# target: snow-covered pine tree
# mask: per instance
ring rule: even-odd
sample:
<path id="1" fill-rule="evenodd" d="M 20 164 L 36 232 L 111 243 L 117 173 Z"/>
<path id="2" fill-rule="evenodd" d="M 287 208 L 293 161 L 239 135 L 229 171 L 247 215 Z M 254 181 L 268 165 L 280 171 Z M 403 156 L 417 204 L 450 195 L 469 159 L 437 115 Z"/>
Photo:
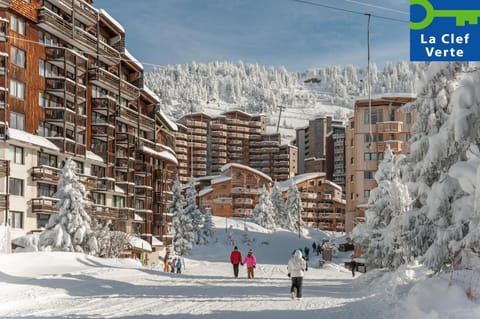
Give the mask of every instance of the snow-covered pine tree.
<path id="1" fill-rule="evenodd" d="M 266 188 L 263 184 L 262 192 L 260 196 L 259 201 L 255 207 L 253 211 L 252 218 L 251 216 L 252 221 L 265 228 L 271 230 L 275 229 L 274 211 L 273 204 L 270 197 L 270 193 L 269 193 Z"/>
<path id="2" fill-rule="evenodd" d="M 203 242 L 204 238 L 202 230 L 203 226 L 203 217 L 201 212 L 197 205 L 198 194 L 195 188 L 194 182 L 190 181 L 187 187 L 186 192 L 186 205 L 184 209 L 185 215 L 189 216 L 192 222 L 192 229 L 194 236 L 194 243 L 199 244 Z"/>
<path id="3" fill-rule="evenodd" d="M 174 250 L 181 256 L 183 256 L 191 250 L 194 237 L 193 231 L 192 222 L 189 216 L 184 213 L 184 209 L 185 201 L 181 188 L 181 184 L 178 179 L 174 183 L 172 188 L 173 198 L 172 203 L 169 204 L 168 207 L 169 212 L 173 215 L 173 223 L 174 235 L 173 240 Z"/>
<path id="4" fill-rule="evenodd" d="M 423 86 L 419 93 L 416 101 L 406 105 L 403 109 L 407 111 L 415 111 L 417 118 L 412 127 L 413 136 L 411 140 L 410 153 L 406 159 L 403 172 L 409 184 L 409 190 L 413 200 L 412 208 L 407 214 L 409 229 L 407 233 L 407 238 L 412 244 L 412 256 L 423 256 L 430 249 L 430 257 L 426 264 L 434 268 L 440 268 L 443 262 L 449 262 L 442 258 L 438 259 L 435 252 L 431 248 L 438 235 L 439 226 L 442 228 L 447 225 L 452 211 L 449 207 L 442 207 L 441 213 L 432 210 L 428 203 L 443 202 L 448 202 L 448 197 L 455 196 L 451 188 L 448 193 L 431 193 L 434 184 L 442 181 L 453 186 L 446 175 L 452 165 L 464 156 L 454 140 L 452 131 L 443 129 L 451 113 L 450 97 L 456 87 L 459 72 L 466 66 L 461 63 L 436 63 L 429 66 Z M 436 198 L 432 196 L 442 196 L 443 198 Z M 438 191 L 439 186 L 435 186 Z"/>
<path id="5" fill-rule="evenodd" d="M 395 156 L 389 146 L 385 151 L 384 159 L 380 163 L 377 171 L 375 177 L 378 186 L 372 190 L 369 200 L 369 208 L 366 213 L 366 218 L 365 223 L 359 225 L 352 231 L 352 238 L 364 248 L 364 254 L 369 265 L 376 267 L 384 267 L 395 268 L 404 263 L 407 256 L 408 259 L 408 245 L 404 238 L 404 234 L 406 229 L 405 218 L 405 213 L 409 208 L 411 201 L 408 191 L 407 185 L 403 184 L 401 180 L 400 165 L 405 155 L 399 155 Z"/>
<path id="6" fill-rule="evenodd" d="M 0 224 L 0 254 L 3 253 L 11 253 L 11 237 L 10 228 L 8 225 Z"/>
<path id="7" fill-rule="evenodd" d="M 274 216 L 275 224 L 280 227 L 285 228 L 285 222 L 287 219 L 285 207 L 285 202 L 277 181 L 275 181 L 272 188 L 271 193 L 271 199 L 273 207 L 273 214 Z"/>
<path id="8" fill-rule="evenodd" d="M 209 240 L 209 239 L 213 238 L 214 234 L 215 234 L 214 230 L 214 226 L 212 218 L 211 208 L 207 207 L 205 210 L 204 221 L 202 231 L 207 244 Z"/>
<path id="9" fill-rule="evenodd" d="M 286 217 L 284 228 L 293 231 L 297 232 L 300 234 L 302 229 L 301 229 L 304 225 L 303 221 L 301 217 L 303 210 L 301 199 L 301 195 L 296 185 L 292 180 L 287 193 L 287 197 L 285 205 Z"/>
<path id="10" fill-rule="evenodd" d="M 52 215 L 44 230 L 40 235 L 39 240 L 39 247 L 42 249 L 48 249 L 64 251 L 81 252 L 92 254 L 96 253 L 98 249 L 97 240 L 91 228 L 91 218 L 87 212 L 91 204 L 87 197 L 88 192 L 83 184 L 81 184 L 75 172 L 76 168 L 76 164 L 73 160 L 69 159 L 65 163 L 58 184 L 58 191 L 52 196 L 60 200 L 56 205 L 59 209 L 59 214 Z"/>
<path id="11" fill-rule="evenodd" d="M 92 229 L 94 232 L 98 242 L 98 256 L 103 257 L 110 258 L 114 258 L 119 257 L 122 252 L 127 249 L 127 247 L 130 242 L 132 237 L 130 234 L 120 231 L 111 231 L 111 221 L 109 220 L 103 223 L 93 218 Z"/>

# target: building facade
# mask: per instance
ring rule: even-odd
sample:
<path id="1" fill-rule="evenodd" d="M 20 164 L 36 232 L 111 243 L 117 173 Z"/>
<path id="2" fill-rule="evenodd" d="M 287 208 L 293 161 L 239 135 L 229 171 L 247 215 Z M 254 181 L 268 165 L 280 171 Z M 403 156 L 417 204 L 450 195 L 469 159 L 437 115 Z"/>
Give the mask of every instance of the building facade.
<path id="1" fill-rule="evenodd" d="M 275 180 L 285 180 L 295 175 L 297 171 L 297 147 L 290 145 L 282 144 L 280 134 L 276 133 L 272 134 L 265 133 L 266 129 L 265 119 L 264 115 L 254 115 L 239 111 L 230 111 L 216 117 L 211 117 L 203 113 L 193 113 L 184 116 L 177 121 L 180 128 L 177 133 L 177 140 L 176 151 L 179 156 L 179 177 L 182 182 L 187 182 L 191 176 L 196 177 L 208 176 L 220 174 L 223 166 L 228 163 L 235 163 L 245 165 L 258 170 L 268 175 Z"/>
<path id="2" fill-rule="evenodd" d="M 227 217 L 238 217 L 243 218 L 252 216 L 253 210 L 257 203 L 264 186 L 268 192 L 271 186 L 272 180 L 269 176 L 259 171 L 245 165 L 234 163 L 225 164 L 221 169 L 221 175 L 211 176 L 196 179 L 199 190 L 199 207 L 204 210 L 209 207 L 213 215 Z"/>
<path id="3" fill-rule="evenodd" d="M 296 185 L 301 195 L 302 205 L 303 210 L 301 217 L 306 226 L 330 231 L 345 231 L 345 201 L 342 196 L 343 192 L 342 188 L 338 185 L 326 179 L 326 173 L 306 173 L 298 175 L 289 180 L 279 183 L 279 186 L 285 200 L 288 194 L 288 189 L 292 182 Z"/>
<path id="4" fill-rule="evenodd" d="M 415 97 L 411 95 L 389 94 L 372 98 L 371 102 L 367 99 L 360 99 L 355 102 L 354 116 L 350 119 L 345 132 L 346 148 L 345 152 L 346 160 L 346 194 L 347 208 L 346 231 L 350 232 L 355 225 L 364 221 L 365 214 L 371 190 L 377 186 L 374 176 L 385 150 L 389 145 L 394 154 L 405 154 L 409 152 L 409 143 L 411 128 L 415 118 L 415 113 L 403 113 L 400 108 L 407 103 L 414 101 Z"/>
<path id="5" fill-rule="evenodd" d="M 8 222 L 13 228 L 13 237 L 44 228 L 50 215 L 58 213 L 53 196 L 63 163 L 66 158 L 72 158 L 77 164 L 80 179 L 88 189 L 94 205 L 91 214 L 100 220 L 113 220 L 113 228 L 141 236 L 151 243 L 153 235 L 168 242 L 166 231 L 170 219 L 166 211 L 170 187 L 176 175 L 177 163 L 173 149 L 174 137 L 169 121 L 158 114 L 159 98 L 143 85 L 143 66 L 125 49 L 125 29 L 105 11 L 93 7 L 93 1 L 83 0 L 62 1 L 58 0 L 2 0 L 0 4 L 0 148 L 1 167 L 0 208 L 4 209 L 0 222 Z"/>

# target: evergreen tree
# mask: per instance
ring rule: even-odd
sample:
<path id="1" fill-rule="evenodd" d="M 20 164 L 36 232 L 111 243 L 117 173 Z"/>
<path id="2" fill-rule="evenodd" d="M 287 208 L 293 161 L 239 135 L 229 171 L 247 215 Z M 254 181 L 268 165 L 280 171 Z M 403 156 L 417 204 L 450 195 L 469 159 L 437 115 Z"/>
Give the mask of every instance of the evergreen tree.
<path id="1" fill-rule="evenodd" d="M 301 196 L 296 185 L 292 180 L 288 190 L 286 202 L 285 206 L 286 216 L 284 227 L 286 229 L 300 233 L 301 233 L 301 229 L 304 224 L 301 216 L 303 209 L 301 200 Z"/>
<path id="2" fill-rule="evenodd" d="M 69 159 L 65 163 L 58 184 L 58 191 L 52 196 L 60 200 L 56 205 L 59 209 L 59 214 L 51 215 L 49 221 L 45 227 L 46 229 L 40 234 L 39 245 L 41 249 L 47 249 L 95 254 L 98 251 L 97 240 L 91 228 L 91 219 L 87 211 L 91 207 L 91 202 L 87 200 L 87 192 L 84 185 L 81 184 L 75 172 L 76 164 L 73 160 Z"/>
<path id="3" fill-rule="evenodd" d="M 214 230 L 214 226 L 212 218 L 211 208 L 209 207 L 208 207 L 205 212 L 204 219 L 203 227 L 202 229 L 203 235 L 205 239 L 205 243 L 208 243 L 210 237 L 212 239 L 215 233 Z"/>
<path id="4" fill-rule="evenodd" d="M 281 190 L 280 190 L 278 182 L 275 181 L 271 192 L 271 199 L 273 207 L 273 212 L 275 223 L 278 227 L 286 228 L 285 226 L 285 222 L 287 219 L 285 207 L 285 203 Z"/>
<path id="5" fill-rule="evenodd" d="M 404 237 L 405 228 L 404 219 L 405 213 L 408 209 L 411 202 L 408 191 L 408 187 L 400 181 L 400 164 L 404 157 L 404 155 L 394 156 L 389 146 L 385 152 L 384 159 L 380 164 L 375 176 L 378 186 L 372 190 L 369 200 L 369 208 L 366 213 L 366 218 L 365 223 L 359 225 L 353 231 L 353 237 L 356 242 L 361 244 L 364 249 L 364 255 L 370 265 L 377 267 L 386 267 L 395 268 L 405 262 L 405 258 L 408 254 L 408 248 L 406 252 L 407 243 Z"/>
<path id="6" fill-rule="evenodd" d="M 198 194 L 195 188 L 194 182 L 192 180 L 188 185 L 186 192 L 186 206 L 184 209 L 185 214 L 191 219 L 192 223 L 192 228 L 194 236 L 194 243 L 198 244 L 203 241 L 203 234 L 202 230 L 203 226 L 203 217 L 201 212 L 197 205 Z"/>
<path id="7" fill-rule="evenodd" d="M 459 63 L 436 63 L 429 66 L 426 81 L 415 102 L 403 108 L 407 110 L 417 110 L 417 119 L 412 127 L 411 152 L 407 159 L 404 171 L 408 178 L 411 194 L 414 199 L 412 210 L 407 213 L 409 229 L 406 235 L 408 239 L 412 244 L 412 255 L 420 257 L 428 267 L 439 270 L 449 263 L 456 254 L 455 243 L 464 236 L 461 223 L 453 227 L 455 201 L 462 196 L 462 191 L 458 183 L 454 181 L 447 174 L 450 168 L 458 161 L 465 158 L 465 150 L 454 137 L 454 131 L 448 128 L 448 123 L 452 109 L 451 96 L 457 86 L 459 73 L 466 65 Z"/>
<path id="8" fill-rule="evenodd" d="M 181 256 L 183 256 L 191 250 L 194 238 L 192 222 L 189 216 L 185 214 L 184 210 L 185 200 L 183 195 L 182 195 L 180 182 L 177 179 L 174 184 L 172 189 L 173 195 L 173 200 L 168 207 L 169 211 L 173 216 L 173 221 L 174 235 L 173 240 L 174 250 Z"/>
<path id="9" fill-rule="evenodd" d="M 270 195 L 265 186 L 263 186 L 262 192 L 260 196 L 258 204 L 254 208 L 252 216 L 252 221 L 265 228 L 271 230 L 275 228 L 274 212 L 274 208 L 271 200 Z"/>

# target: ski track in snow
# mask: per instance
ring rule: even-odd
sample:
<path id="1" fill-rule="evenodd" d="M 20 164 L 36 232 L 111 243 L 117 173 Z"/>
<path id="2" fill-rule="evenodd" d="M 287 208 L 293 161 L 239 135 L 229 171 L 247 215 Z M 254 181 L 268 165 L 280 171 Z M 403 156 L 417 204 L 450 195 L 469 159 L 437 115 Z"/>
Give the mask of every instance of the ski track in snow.
<path id="1" fill-rule="evenodd" d="M 319 269 L 310 267 L 304 280 L 304 299 L 291 301 L 289 293 L 290 283 L 284 265 L 259 265 L 256 270 L 256 278 L 252 280 L 245 279 L 245 270 L 241 269 L 239 280 L 231 277 L 231 265 L 227 263 L 213 263 L 191 260 L 185 274 L 178 275 L 147 268 L 131 269 L 99 268 L 87 271 L 18 280 L 5 280 L 0 285 L 0 318 L 162 318 L 226 318 L 231 319 L 252 317 L 256 318 L 292 318 L 300 313 L 303 319 L 314 318 L 347 318 L 351 319 L 372 317 L 379 318 L 374 314 L 385 313 L 385 309 L 375 309 L 372 304 L 384 307 L 384 302 L 373 302 L 355 291 L 350 271 L 329 266 Z"/>

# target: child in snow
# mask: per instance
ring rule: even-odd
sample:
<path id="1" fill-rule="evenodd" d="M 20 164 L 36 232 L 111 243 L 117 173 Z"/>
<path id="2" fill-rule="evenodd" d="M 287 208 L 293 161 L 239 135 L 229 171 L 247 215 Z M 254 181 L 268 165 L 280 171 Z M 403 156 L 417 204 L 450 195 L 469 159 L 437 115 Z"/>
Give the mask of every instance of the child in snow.
<path id="1" fill-rule="evenodd" d="M 252 249 L 250 249 L 243 263 L 246 265 L 247 269 L 248 279 L 253 279 L 254 277 L 254 269 L 256 266 L 256 258 L 253 254 L 253 253 Z"/>
<path id="2" fill-rule="evenodd" d="M 175 266 L 177 271 L 176 272 L 177 274 L 181 274 L 181 270 L 184 266 L 184 262 L 183 259 L 179 258 L 178 258 L 176 262 L 176 266 Z"/>

